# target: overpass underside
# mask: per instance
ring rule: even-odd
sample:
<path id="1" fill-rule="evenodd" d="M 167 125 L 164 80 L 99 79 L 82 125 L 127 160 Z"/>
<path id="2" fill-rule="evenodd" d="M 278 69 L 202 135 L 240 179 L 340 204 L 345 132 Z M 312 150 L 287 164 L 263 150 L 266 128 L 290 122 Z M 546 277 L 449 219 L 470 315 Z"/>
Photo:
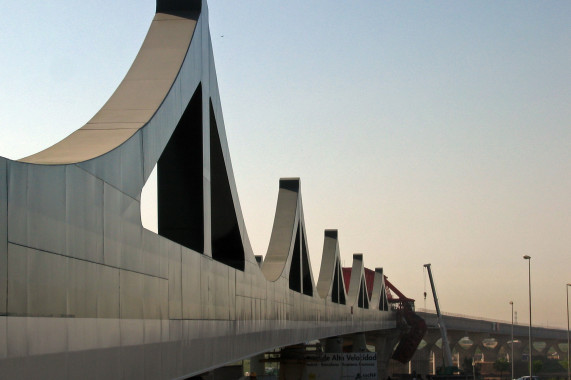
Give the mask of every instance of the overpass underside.
<path id="1" fill-rule="evenodd" d="M 377 269 L 372 293 L 365 289 L 363 257 L 355 254 L 348 290 L 342 281 L 337 230 L 325 230 L 323 255 L 318 283 L 314 281 L 308 254 L 299 179 L 281 179 L 270 245 L 261 266 L 252 252 L 239 203 L 226 138 L 208 25 L 206 1 L 158 1 L 156 14 L 140 52 L 122 83 L 101 110 L 84 126 L 50 148 L 16 162 L 0 157 L 0 378 L 74 379 L 79 378 L 132 379 L 161 379 L 182 378 L 262 352 L 315 339 L 372 331 L 381 336 L 396 331 L 395 313 L 388 310 L 382 270 Z M 146 229 L 141 225 L 141 192 L 155 166 L 158 171 L 158 234 Z"/>

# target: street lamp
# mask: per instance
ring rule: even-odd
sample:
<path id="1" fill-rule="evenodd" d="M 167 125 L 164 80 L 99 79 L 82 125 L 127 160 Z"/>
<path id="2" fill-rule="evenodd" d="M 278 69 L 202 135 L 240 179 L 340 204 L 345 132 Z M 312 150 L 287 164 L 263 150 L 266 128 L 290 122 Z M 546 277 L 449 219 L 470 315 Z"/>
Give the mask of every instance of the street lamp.
<path id="1" fill-rule="evenodd" d="M 510 358 L 511 364 L 511 378 L 512 380 L 515 378 L 514 375 L 514 335 L 513 337 L 514 322 L 513 301 L 508 301 L 511 306 L 511 320 L 512 318 L 511 325 L 511 354 Z"/>
<path id="2" fill-rule="evenodd" d="M 571 372 L 570 353 L 570 338 L 569 317 L 569 287 L 571 287 L 571 283 L 567 283 L 569 284 L 566 284 L 567 306 L 567 360 L 568 380 L 571 380 Z"/>
<path id="3" fill-rule="evenodd" d="M 532 319 L 531 286 L 531 271 L 530 267 L 531 261 L 531 257 L 528 255 L 524 255 L 523 258 L 528 261 L 528 277 L 529 299 L 529 353 L 528 357 L 529 363 L 529 380 L 533 380 L 532 373 Z"/>

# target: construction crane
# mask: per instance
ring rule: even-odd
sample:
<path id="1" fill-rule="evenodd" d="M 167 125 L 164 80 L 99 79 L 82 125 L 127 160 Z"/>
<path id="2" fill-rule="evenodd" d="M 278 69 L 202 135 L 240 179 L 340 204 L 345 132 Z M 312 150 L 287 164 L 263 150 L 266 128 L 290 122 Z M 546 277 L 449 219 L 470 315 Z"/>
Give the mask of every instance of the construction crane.
<path id="1" fill-rule="evenodd" d="M 441 333 L 442 339 L 442 346 L 444 366 L 443 370 L 443 374 L 448 375 L 452 374 L 459 370 L 453 366 L 451 353 L 449 344 L 448 343 L 447 333 L 440 309 L 438 299 L 432 274 L 431 269 L 431 263 L 428 264 L 424 264 L 424 266 L 427 270 L 431 286 L 436 309 L 438 322 Z"/>

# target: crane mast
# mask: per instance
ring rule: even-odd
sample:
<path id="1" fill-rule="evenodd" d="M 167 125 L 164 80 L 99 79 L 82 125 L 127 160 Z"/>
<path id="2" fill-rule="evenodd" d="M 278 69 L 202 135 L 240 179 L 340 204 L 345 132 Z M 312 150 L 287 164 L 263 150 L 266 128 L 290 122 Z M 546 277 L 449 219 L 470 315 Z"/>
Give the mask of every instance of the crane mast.
<path id="1" fill-rule="evenodd" d="M 443 320 L 439 305 L 438 299 L 436 293 L 434 282 L 431 270 L 431 263 L 423 265 L 427 269 L 428 273 L 434 300 L 437 314 L 437 318 L 442 338 L 442 345 L 444 365 L 446 367 L 452 367 L 452 357 L 448 340 L 446 328 Z"/>

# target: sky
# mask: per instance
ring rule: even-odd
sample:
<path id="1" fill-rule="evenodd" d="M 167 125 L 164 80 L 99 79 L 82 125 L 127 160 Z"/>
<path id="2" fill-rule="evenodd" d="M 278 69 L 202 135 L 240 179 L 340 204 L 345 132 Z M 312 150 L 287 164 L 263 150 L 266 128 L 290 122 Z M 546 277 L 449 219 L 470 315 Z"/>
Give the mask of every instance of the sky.
<path id="1" fill-rule="evenodd" d="M 519 323 L 528 324 L 528 263 L 521 256 L 531 255 L 531 271 L 533 324 L 566 328 L 566 284 L 571 280 L 571 1 L 338 1 L 213 0 L 209 4 L 210 28 L 227 135 L 242 210 L 255 254 L 266 254 L 274 216 L 280 177 L 300 177 L 307 234 L 314 279 L 318 278 L 325 229 L 338 229 L 343 265 L 351 266 L 353 253 L 363 253 L 367 268 L 383 267 L 390 281 L 421 308 L 434 309 L 428 283 L 422 264 L 431 262 L 442 311 L 511 321 L 509 301 L 513 301 Z M 49 147 L 86 123 L 112 94 L 132 63 L 154 14 L 154 0 L 101 0 L 77 4 L 58 0 L 47 2 L 0 2 L 0 12 L 6 16 L 0 26 L 0 156 L 17 159 Z"/>

